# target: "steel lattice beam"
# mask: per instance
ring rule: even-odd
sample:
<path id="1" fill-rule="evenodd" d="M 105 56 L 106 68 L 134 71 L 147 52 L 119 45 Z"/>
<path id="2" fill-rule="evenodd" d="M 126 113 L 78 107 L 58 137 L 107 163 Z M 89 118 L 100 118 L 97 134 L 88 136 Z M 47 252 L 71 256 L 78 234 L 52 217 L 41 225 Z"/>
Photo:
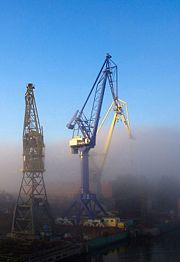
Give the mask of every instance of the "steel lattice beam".
<path id="1" fill-rule="evenodd" d="M 23 142 L 23 176 L 15 209 L 14 212 L 12 227 L 12 236 L 18 238 L 37 238 L 46 235 L 50 235 L 52 232 L 52 227 L 53 221 L 49 211 L 49 206 L 45 187 L 44 178 L 44 147 L 43 134 L 38 115 L 34 94 L 34 88 L 32 84 L 28 84 L 27 89 L 25 96 L 25 114 L 24 119 Z"/>

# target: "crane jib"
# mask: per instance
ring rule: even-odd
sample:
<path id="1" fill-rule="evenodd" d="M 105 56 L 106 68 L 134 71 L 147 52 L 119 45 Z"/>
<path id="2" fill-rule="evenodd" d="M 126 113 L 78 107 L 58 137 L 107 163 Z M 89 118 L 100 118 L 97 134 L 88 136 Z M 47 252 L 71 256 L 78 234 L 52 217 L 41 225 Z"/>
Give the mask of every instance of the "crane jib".
<path id="1" fill-rule="evenodd" d="M 116 78 L 117 72 L 117 67 L 114 62 L 110 59 L 112 57 L 108 54 L 93 85 L 87 98 L 80 112 L 76 112 L 69 124 L 66 126 L 70 129 L 74 129 L 75 131 L 77 124 L 78 133 L 79 135 L 79 131 L 81 132 L 82 136 L 82 138 L 86 139 L 87 137 L 90 141 L 90 143 L 94 148 L 96 140 L 96 136 L 99 120 L 102 107 L 103 100 L 106 87 L 107 80 L 108 80 L 113 99 L 116 105 L 117 95 L 117 82 Z M 85 116 L 84 111 L 89 100 L 94 90 L 95 90 L 94 94 L 93 103 L 91 111 L 90 117 L 88 118 Z M 113 76 L 111 75 L 114 75 L 115 79 L 115 81 L 113 81 Z"/>

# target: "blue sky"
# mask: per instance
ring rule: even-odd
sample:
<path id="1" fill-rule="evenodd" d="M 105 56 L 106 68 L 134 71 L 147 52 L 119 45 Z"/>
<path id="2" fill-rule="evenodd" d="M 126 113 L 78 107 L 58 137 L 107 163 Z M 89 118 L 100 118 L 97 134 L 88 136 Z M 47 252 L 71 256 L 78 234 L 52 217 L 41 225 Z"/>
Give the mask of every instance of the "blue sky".
<path id="1" fill-rule="evenodd" d="M 172 0 L 131 1 L 113 0 L 65 0 L 41 0 L 35 1 L 17 0 L 0 0 L 0 83 L 1 141 L 21 141 L 24 112 L 24 95 L 27 82 L 32 82 L 35 86 L 36 97 L 41 123 L 44 127 L 46 140 L 60 140 L 71 136 L 71 132 L 66 129 L 66 124 L 71 118 L 75 111 L 82 106 L 108 51 L 111 54 L 114 62 L 118 65 L 119 73 L 119 96 L 128 102 L 131 122 L 133 128 L 140 126 L 161 127 L 180 127 L 180 101 L 180 12 L 180 1 Z"/>

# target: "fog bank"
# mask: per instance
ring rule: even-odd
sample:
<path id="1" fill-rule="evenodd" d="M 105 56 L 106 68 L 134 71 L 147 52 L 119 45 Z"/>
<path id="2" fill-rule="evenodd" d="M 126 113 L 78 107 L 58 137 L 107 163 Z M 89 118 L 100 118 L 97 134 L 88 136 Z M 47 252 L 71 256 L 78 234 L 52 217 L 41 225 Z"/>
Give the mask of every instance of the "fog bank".
<path id="1" fill-rule="evenodd" d="M 138 128 L 133 130 L 134 140 L 129 139 L 127 135 L 123 129 L 118 127 L 115 132 L 103 174 L 103 177 L 107 179 L 113 179 L 119 176 L 126 174 L 142 175 L 154 178 L 164 175 L 175 175 L 180 174 L 180 162 L 179 158 L 180 138 L 180 128 Z M 63 182 L 70 181 L 80 181 L 80 176 L 79 159 L 77 155 L 71 155 L 69 150 L 68 141 L 61 141 L 51 142 L 45 141 L 46 146 L 45 165 L 46 170 L 45 175 L 45 180 L 48 187 L 57 186 Z M 9 144 L 1 141 L 0 156 L 0 190 L 5 190 L 9 192 L 16 192 L 19 188 L 22 175 L 21 171 L 22 165 L 22 144 Z M 103 139 L 100 139 L 96 150 L 97 158 L 103 143 Z"/>

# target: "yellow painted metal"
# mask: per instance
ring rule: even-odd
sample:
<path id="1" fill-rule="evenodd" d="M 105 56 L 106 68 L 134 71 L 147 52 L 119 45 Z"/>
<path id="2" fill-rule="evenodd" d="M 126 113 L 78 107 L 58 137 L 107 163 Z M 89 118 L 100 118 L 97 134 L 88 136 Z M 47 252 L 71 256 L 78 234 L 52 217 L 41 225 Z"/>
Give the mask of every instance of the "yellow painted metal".
<path id="1" fill-rule="evenodd" d="M 124 101 L 120 99 L 117 99 L 116 102 L 117 105 L 116 106 L 114 100 L 111 104 L 104 117 L 98 128 L 97 134 L 98 133 L 99 133 L 103 125 L 112 109 L 113 109 L 119 118 L 123 123 L 125 127 L 126 127 L 128 131 L 129 137 L 132 137 L 130 125 L 128 113 L 128 109 L 127 102 Z M 125 115 L 123 111 L 123 110 L 123 106 L 125 110 Z"/>
<path id="2" fill-rule="evenodd" d="M 114 104 L 114 101 L 113 101 L 110 106 L 103 119 L 98 128 L 97 133 L 98 134 L 102 127 L 110 112 Z"/>
<path id="3" fill-rule="evenodd" d="M 128 113 L 128 109 L 127 102 L 124 101 L 120 99 L 117 99 L 116 101 L 116 105 L 114 101 L 112 102 L 103 119 L 98 128 L 98 130 L 97 132 L 99 133 L 107 118 L 112 110 L 114 111 L 114 115 L 110 126 L 103 151 L 101 165 L 98 171 L 99 171 L 98 174 L 100 180 L 102 175 L 102 174 L 109 150 L 111 143 L 112 138 L 114 129 L 117 122 L 120 120 L 123 124 L 127 130 L 130 138 L 132 138 L 131 130 L 130 125 Z"/>
<path id="4" fill-rule="evenodd" d="M 122 229 L 125 229 L 125 223 L 121 222 L 120 218 L 112 217 L 106 217 L 104 218 L 103 219 L 103 223 L 105 227 L 114 227 Z"/>
<path id="5" fill-rule="evenodd" d="M 114 129 L 117 119 L 118 117 L 116 112 L 113 117 L 113 120 L 112 120 L 110 128 L 108 134 L 105 144 L 103 152 L 103 157 L 100 169 L 99 172 L 101 173 L 99 174 L 101 177 L 104 167 L 106 161 L 110 146 L 111 142 Z"/>

